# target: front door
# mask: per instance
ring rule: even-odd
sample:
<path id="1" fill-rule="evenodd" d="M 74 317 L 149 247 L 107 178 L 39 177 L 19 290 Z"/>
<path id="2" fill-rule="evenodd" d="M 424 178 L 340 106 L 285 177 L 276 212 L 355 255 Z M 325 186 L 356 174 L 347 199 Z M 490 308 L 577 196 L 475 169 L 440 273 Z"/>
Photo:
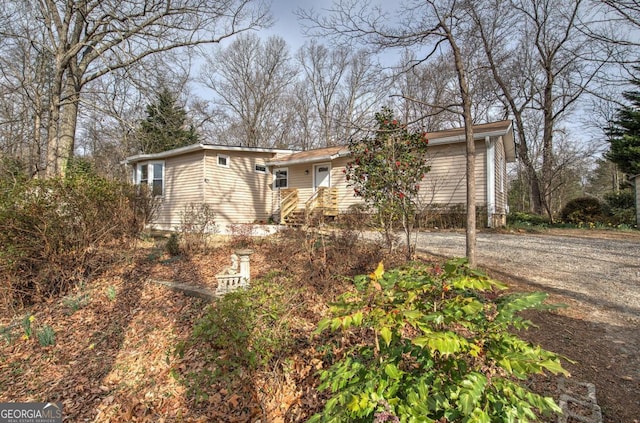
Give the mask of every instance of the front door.
<path id="1" fill-rule="evenodd" d="M 320 164 L 314 165 L 314 191 L 321 187 L 330 187 L 330 163 Z"/>

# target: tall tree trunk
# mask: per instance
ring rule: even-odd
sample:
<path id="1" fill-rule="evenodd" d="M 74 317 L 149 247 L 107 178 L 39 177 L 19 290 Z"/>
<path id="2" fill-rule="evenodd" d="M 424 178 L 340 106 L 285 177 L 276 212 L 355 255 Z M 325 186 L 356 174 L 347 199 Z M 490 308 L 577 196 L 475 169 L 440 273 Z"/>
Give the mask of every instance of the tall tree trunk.
<path id="1" fill-rule="evenodd" d="M 51 120 L 49 128 L 47 155 L 47 167 L 46 174 L 48 177 L 65 175 L 69 160 L 73 155 L 79 103 L 79 88 L 74 78 L 65 72 L 60 77 L 61 82 L 54 84 L 60 88 L 58 95 L 53 95 L 51 103 Z"/>
<path id="2" fill-rule="evenodd" d="M 551 187 L 553 175 L 554 162 L 553 151 L 553 125 L 554 121 L 553 114 L 553 89 L 554 79 L 550 64 L 547 68 L 547 82 L 544 91 L 544 105 L 543 152 L 543 159 L 541 175 L 543 191 L 542 199 L 544 207 L 551 223 L 553 223 L 552 196 L 552 189 Z"/>
<path id="3" fill-rule="evenodd" d="M 515 122 L 519 139 L 518 148 L 518 155 L 525 169 L 530 200 L 530 207 L 533 212 L 537 214 L 543 214 L 543 206 L 541 185 L 534 165 L 529 156 L 529 147 L 526 139 L 523 119 L 522 118 L 522 114 L 513 107 Z"/>
<path id="4" fill-rule="evenodd" d="M 60 64 L 61 60 L 59 57 L 56 61 L 56 71 L 53 76 L 51 87 L 49 110 L 49 115 L 47 129 L 47 144 L 45 170 L 45 174 L 48 178 L 58 175 L 58 168 L 57 170 L 59 151 L 59 142 L 61 103 L 62 85 L 64 70 Z"/>
<path id="5" fill-rule="evenodd" d="M 466 256 L 470 267 L 476 267 L 476 205 L 475 200 L 476 192 L 475 169 L 475 163 L 476 155 L 471 106 L 471 97 L 467 80 L 465 67 L 462 55 L 453 35 L 447 26 L 443 25 L 446 34 L 454 55 L 454 59 L 462 102 L 463 110 L 463 117 L 465 129 L 466 153 L 466 187 L 467 194 L 466 198 L 467 202 L 466 223 Z"/>

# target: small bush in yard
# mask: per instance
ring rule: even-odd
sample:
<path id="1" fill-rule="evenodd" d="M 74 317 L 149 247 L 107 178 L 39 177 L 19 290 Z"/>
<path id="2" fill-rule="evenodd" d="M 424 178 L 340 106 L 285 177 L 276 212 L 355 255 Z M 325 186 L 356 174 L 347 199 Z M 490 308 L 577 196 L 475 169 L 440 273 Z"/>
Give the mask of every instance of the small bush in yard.
<path id="1" fill-rule="evenodd" d="M 298 294 L 295 290 L 282 284 L 283 276 L 273 272 L 260 280 L 253 282 L 251 288 L 229 293 L 214 302 L 203 317 L 194 326 L 193 332 L 188 340 L 179 344 L 174 352 L 180 357 L 194 353 L 201 357 L 204 364 L 203 370 L 183 375 L 183 381 L 197 401 L 205 399 L 215 388 L 214 384 L 222 382 L 238 382 L 250 377 L 257 369 L 265 368 L 276 358 L 286 353 L 293 341 L 290 329 L 291 317 L 288 315 Z"/>
<path id="2" fill-rule="evenodd" d="M 165 248 L 168 254 L 173 257 L 178 256 L 180 255 L 181 251 L 180 246 L 179 237 L 177 233 L 171 233 L 167 242 L 165 245 Z"/>
<path id="3" fill-rule="evenodd" d="M 208 237 L 210 233 L 217 233 L 217 228 L 215 221 L 215 213 L 209 204 L 205 203 L 188 203 L 180 213 L 180 224 L 178 228 L 181 240 L 182 250 L 188 254 L 193 254 L 199 252 L 206 253 L 208 246 Z M 170 255 L 178 255 L 172 253 Z"/>
<path id="4" fill-rule="evenodd" d="M 546 294 L 532 293 L 497 296 L 498 291 L 507 287 L 467 267 L 463 260 L 448 262 L 443 270 L 419 264 L 385 272 L 381 263 L 372 275 L 354 278 L 356 290 L 345 294 L 332 307 L 333 317 L 321 320 L 316 333 L 328 330 L 343 332 L 342 340 L 353 340 L 343 353 L 342 357 L 321 373 L 321 390 L 328 390 L 331 395 L 322 412 L 313 416 L 310 422 L 375 421 L 429 422 L 438 421 L 483 422 L 536 420 L 539 414 L 561 412 L 553 399 L 535 394 L 519 383 L 535 373 L 549 372 L 566 374 L 558 355 L 527 343 L 509 332 L 508 328 L 523 329 L 530 323 L 517 316 L 518 311 L 531 308 L 541 308 Z"/>
<path id="5" fill-rule="evenodd" d="M 82 283 L 91 274 L 104 266 L 110 256 L 97 254 L 101 246 L 113 251 L 136 235 L 141 228 L 132 196 L 135 190 L 130 186 L 95 176 L 78 175 L 65 178 L 52 178 L 41 180 L 0 179 L 0 276 L 5 282 L 0 309 L 14 309 L 41 299 L 64 293 L 75 284 Z"/>
<path id="6" fill-rule="evenodd" d="M 566 223 L 579 224 L 602 222 L 604 219 L 604 210 L 603 205 L 597 198 L 591 197 L 581 197 L 570 201 L 564 206 L 561 212 L 562 221 Z"/>

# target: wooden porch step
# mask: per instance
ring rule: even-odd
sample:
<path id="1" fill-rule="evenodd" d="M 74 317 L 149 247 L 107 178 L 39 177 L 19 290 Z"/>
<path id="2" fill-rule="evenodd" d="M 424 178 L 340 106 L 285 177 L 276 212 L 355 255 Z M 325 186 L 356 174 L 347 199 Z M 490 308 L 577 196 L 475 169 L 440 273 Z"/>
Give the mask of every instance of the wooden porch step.
<path id="1" fill-rule="evenodd" d="M 305 219 L 305 211 L 303 210 L 298 210 L 291 212 L 285 219 L 287 226 L 298 227 L 302 226 L 306 224 Z"/>

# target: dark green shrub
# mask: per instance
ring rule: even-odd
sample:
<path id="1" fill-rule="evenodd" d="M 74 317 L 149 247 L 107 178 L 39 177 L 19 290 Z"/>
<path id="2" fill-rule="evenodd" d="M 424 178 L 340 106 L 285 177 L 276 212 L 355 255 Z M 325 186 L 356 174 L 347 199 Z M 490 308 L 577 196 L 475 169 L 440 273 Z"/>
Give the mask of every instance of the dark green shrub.
<path id="1" fill-rule="evenodd" d="M 605 195 L 605 205 L 608 216 L 608 223 L 615 225 L 634 225 L 636 221 L 635 198 L 635 194 L 633 190 L 629 189 L 625 189 L 618 192 L 609 193 Z"/>
<path id="2" fill-rule="evenodd" d="M 341 332 L 342 353 L 330 367 L 322 371 L 320 389 L 329 391 L 331 395 L 322 412 L 312 417 L 311 422 L 366 421 L 466 421 L 491 422 L 536 420 L 537 413 L 548 414 L 561 412 L 553 399 L 533 393 L 524 384 L 531 374 L 549 372 L 566 374 L 558 355 L 528 343 L 509 332 L 510 328 L 523 329 L 530 324 L 516 314 L 525 309 L 540 308 L 546 297 L 545 293 L 527 293 L 498 296 L 496 292 L 506 287 L 480 273 L 469 269 L 462 260 L 447 263 L 444 270 L 420 265 L 385 272 L 381 264 L 373 274 L 354 278 L 355 291 L 344 294 L 332 308 L 334 317 L 322 320 L 319 324 L 317 334 L 328 330 Z"/>
<path id="3" fill-rule="evenodd" d="M 105 265 L 106 256 L 99 253 L 101 247 L 109 246 L 117 250 L 117 244 L 125 242 L 141 228 L 136 222 L 136 212 L 130 199 L 134 196 L 133 187 L 94 176 L 71 176 L 71 177 L 24 181 L 5 179 L 0 180 L 0 272 L 5 281 L 2 307 L 20 306 L 41 298 L 63 293 L 70 287 L 83 281 L 95 271 Z"/>
<path id="4" fill-rule="evenodd" d="M 167 242 L 165 245 L 165 249 L 169 255 L 175 257 L 175 256 L 179 256 L 181 253 L 179 238 L 178 234 L 176 233 L 171 233 Z"/>
<path id="5" fill-rule="evenodd" d="M 604 197 L 605 202 L 608 207 L 614 209 L 635 209 L 635 195 L 634 191 L 630 189 L 620 190 L 622 191 L 608 193 Z"/>
<path id="6" fill-rule="evenodd" d="M 566 223 L 576 224 L 595 223 L 604 221 L 605 215 L 603 205 L 596 197 L 581 197 L 569 201 L 563 208 L 561 212 L 561 220 Z"/>

